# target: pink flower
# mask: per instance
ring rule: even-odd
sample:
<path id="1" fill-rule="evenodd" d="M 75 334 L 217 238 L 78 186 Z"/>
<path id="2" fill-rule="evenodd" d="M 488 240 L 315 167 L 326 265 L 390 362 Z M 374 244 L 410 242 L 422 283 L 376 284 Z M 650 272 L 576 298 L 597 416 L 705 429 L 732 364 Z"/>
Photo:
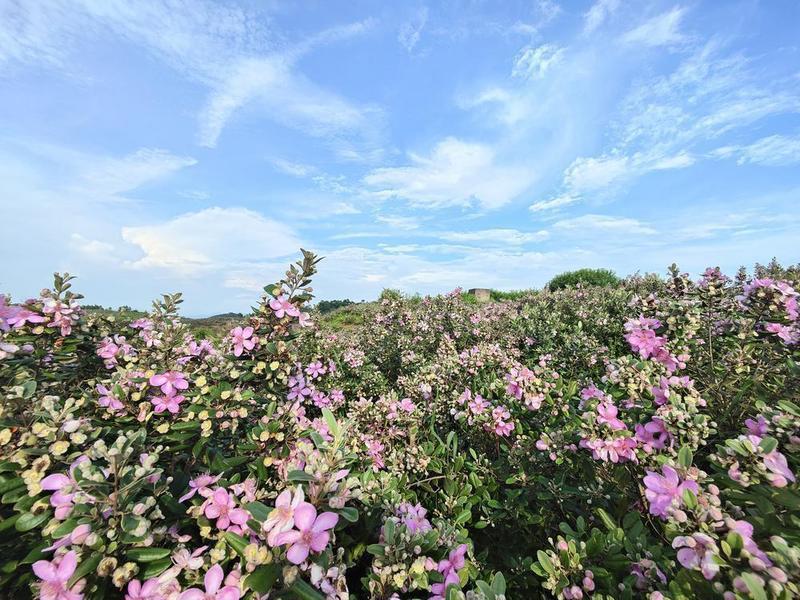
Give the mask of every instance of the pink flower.
<path id="1" fill-rule="evenodd" d="M 419 504 L 413 505 L 409 503 L 403 503 L 398 506 L 397 514 L 401 519 L 401 523 L 406 526 L 407 530 L 412 535 L 419 534 L 423 534 L 433 529 L 430 523 L 426 518 L 427 511 Z"/>
<path id="2" fill-rule="evenodd" d="M 224 578 L 224 572 L 220 565 L 216 564 L 205 573 L 204 581 L 205 591 L 195 588 L 188 589 L 181 594 L 179 600 L 239 600 L 241 596 L 241 592 L 238 587 L 227 585 L 221 588 Z"/>
<path id="3" fill-rule="evenodd" d="M 188 549 L 184 548 L 181 549 L 172 556 L 173 563 L 183 570 L 197 570 L 203 566 L 204 562 L 202 555 L 208 547 L 203 545 L 202 547 L 198 548 L 190 553 Z"/>
<path id="4" fill-rule="evenodd" d="M 617 418 L 618 410 L 614 404 L 610 402 L 600 402 L 596 409 L 598 414 L 597 421 L 599 423 L 605 423 L 613 430 L 622 430 L 627 429 L 626 425 L 621 420 Z"/>
<path id="5" fill-rule="evenodd" d="M 226 489 L 222 488 L 218 488 L 204 503 L 204 513 L 206 517 L 217 520 L 215 525 L 221 530 L 226 530 L 230 528 L 232 524 L 240 526 L 245 526 L 250 517 L 249 513 L 245 510 L 240 508 L 236 508 L 236 503 L 234 497 L 230 495 Z"/>
<path id="6" fill-rule="evenodd" d="M 73 531 L 63 537 L 50 547 L 44 549 L 44 551 L 51 551 L 69 545 L 79 545 L 84 542 L 91 532 L 91 528 L 89 524 L 82 524 L 75 527 Z"/>
<path id="7" fill-rule="evenodd" d="M 213 476 L 209 474 L 203 474 L 189 481 L 190 491 L 180 497 L 178 501 L 182 502 L 193 497 L 198 491 L 202 497 L 209 497 L 212 493 L 209 487 L 217 482 L 221 477 L 221 475 Z"/>
<path id="8" fill-rule="evenodd" d="M 318 378 L 322 374 L 326 373 L 326 369 L 320 361 L 316 361 L 308 365 L 305 371 L 310 376 L 314 379 Z"/>
<path id="9" fill-rule="evenodd" d="M 797 480 L 791 470 L 789 469 L 786 457 L 781 453 L 776 450 L 774 450 L 768 454 L 764 455 L 763 460 L 764 467 L 771 471 L 766 475 L 773 487 L 785 487 L 789 481 L 793 482 Z"/>
<path id="10" fill-rule="evenodd" d="M 308 312 L 301 312 L 298 317 L 298 322 L 301 327 L 308 327 L 314 324 L 313 323 Z"/>
<path id="11" fill-rule="evenodd" d="M 112 412 L 115 412 L 124 409 L 124 404 L 112 394 L 113 392 L 103 385 L 97 383 L 96 389 L 101 395 L 98 401 L 99 406 L 106 408 Z"/>
<path id="12" fill-rule="evenodd" d="M 159 386 L 162 392 L 167 395 L 172 395 L 178 390 L 183 390 L 188 389 L 189 385 L 185 378 L 184 374 L 176 371 L 171 371 L 159 374 L 150 377 L 149 382 L 151 386 Z"/>
<path id="13" fill-rule="evenodd" d="M 486 402 L 480 394 L 476 394 L 472 400 L 468 404 L 468 408 L 474 415 L 478 415 L 483 413 L 490 405 L 487 401 Z"/>
<path id="14" fill-rule="evenodd" d="M 635 452 L 637 445 L 636 439 L 631 437 L 620 437 L 609 439 L 597 439 L 585 438 L 580 441 L 579 446 L 592 450 L 592 457 L 596 460 L 615 463 L 626 461 L 638 462 Z"/>
<path id="15" fill-rule="evenodd" d="M 290 490 L 285 490 L 279 494 L 276 500 L 275 508 L 270 512 L 267 518 L 262 525 L 262 529 L 268 533 L 267 541 L 271 547 L 278 546 L 277 539 L 280 534 L 293 528 L 294 524 L 294 515 L 295 509 L 304 501 L 304 495 L 302 487 L 298 487 L 293 496 Z"/>
<path id="16" fill-rule="evenodd" d="M 287 298 L 280 294 L 279 296 L 271 300 L 269 303 L 270 308 L 274 311 L 275 316 L 280 319 L 285 316 L 298 317 L 300 316 L 300 312 L 296 306 Z"/>
<path id="17" fill-rule="evenodd" d="M 46 318 L 27 309 L 19 307 L 17 311 L 11 316 L 6 318 L 6 323 L 13 326 L 16 330 L 22 327 L 27 323 L 41 323 L 46 321 Z"/>
<path id="18" fill-rule="evenodd" d="M 253 350 L 257 341 L 257 338 L 253 337 L 254 331 L 253 327 L 248 326 L 244 328 L 238 326 L 230 331 L 230 334 L 234 348 L 234 355 L 237 357 L 241 356 L 244 350 Z"/>
<path id="19" fill-rule="evenodd" d="M 746 521 L 742 520 L 733 520 L 727 522 L 729 529 L 739 534 L 743 540 L 743 548 L 751 554 L 764 562 L 767 567 L 773 564 L 769 558 L 757 545 L 753 539 L 754 530 L 753 525 Z"/>
<path id="20" fill-rule="evenodd" d="M 87 456 L 82 455 L 73 462 L 70 467 L 68 476 L 64 474 L 53 474 L 46 477 L 41 480 L 40 485 L 43 490 L 54 491 L 50 499 L 50 503 L 55 509 L 55 518 L 59 520 L 63 520 L 67 518 L 72 511 L 74 504 L 73 500 L 80 489 L 74 477 L 74 471 L 80 463 L 90 460 Z M 90 497 L 84 499 L 85 503 L 94 500 Z"/>
<path id="21" fill-rule="evenodd" d="M 650 503 L 649 512 L 666 520 L 673 509 L 682 506 L 682 494 L 686 489 L 698 494 L 698 486 L 696 482 L 691 480 L 682 481 L 674 468 L 665 464 L 662 468 L 663 476 L 649 470 L 643 480 L 646 487 L 645 495 Z"/>
<path id="22" fill-rule="evenodd" d="M 9 323 L 10 318 L 16 317 L 21 308 L 18 306 L 8 304 L 9 300 L 7 296 L 0 294 L 0 331 L 9 331 L 11 323 Z"/>
<path id="23" fill-rule="evenodd" d="M 767 434 L 769 429 L 768 422 L 762 415 L 758 415 L 757 420 L 749 419 L 745 419 L 745 425 L 751 435 L 758 436 L 763 436 Z"/>
<path id="24" fill-rule="evenodd" d="M 714 561 L 714 557 L 718 552 L 717 546 L 712 538 L 705 534 L 701 533 L 695 533 L 690 536 L 677 536 L 672 543 L 673 548 L 679 549 L 677 555 L 678 560 L 684 568 L 695 570 L 700 570 L 704 577 L 708 580 L 713 579 L 719 571 L 719 565 Z"/>
<path id="25" fill-rule="evenodd" d="M 73 550 L 59 558 L 55 558 L 51 561 L 40 560 L 34 563 L 32 568 L 37 577 L 42 581 L 40 589 L 40 599 L 45 600 L 81 600 L 84 595 L 77 590 L 78 584 L 71 589 L 67 589 L 68 581 L 75 571 L 77 566 L 77 555 Z"/>
<path id="26" fill-rule="evenodd" d="M 460 586 L 460 580 L 457 572 L 465 566 L 465 555 L 468 548 L 466 544 L 462 544 L 450 552 L 447 559 L 440 561 L 437 569 L 444 577 L 444 582 L 431 585 L 431 592 L 435 595 L 431 596 L 431 600 L 439 600 L 443 599 L 449 585 L 453 585 Z"/>
<path id="27" fill-rule="evenodd" d="M 167 395 L 165 396 L 158 396 L 151 399 L 151 403 L 153 404 L 155 413 L 158 414 L 168 411 L 173 414 L 177 414 L 180 410 L 180 405 L 185 399 L 185 397 L 181 395 Z"/>
<path id="28" fill-rule="evenodd" d="M 672 444 L 672 436 L 666 428 L 664 421 L 658 418 L 654 418 L 644 425 L 640 424 L 635 425 L 635 437 L 642 445 L 643 450 L 647 453 L 650 454 L 657 450 L 663 449 Z"/>
<path id="29" fill-rule="evenodd" d="M 510 413 L 504 405 L 493 408 L 492 415 L 494 422 L 489 428 L 497 435 L 502 437 L 510 435 L 511 431 L 515 428 L 515 424 L 510 421 Z"/>
<path id="30" fill-rule="evenodd" d="M 294 564 L 298 565 L 304 562 L 311 551 L 318 553 L 323 551 L 329 542 L 330 536 L 328 532 L 334 528 L 338 521 L 339 516 L 332 512 L 325 512 L 318 516 L 316 510 L 312 504 L 303 501 L 294 511 L 294 525 L 297 529 L 283 532 L 277 537 L 276 545 L 290 545 L 287 554 L 287 559 Z"/>
<path id="31" fill-rule="evenodd" d="M 129 582 L 126 593 L 125 600 L 166 600 L 164 596 L 160 591 L 162 585 L 158 578 L 151 578 L 143 583 L 134 579 Z"/>

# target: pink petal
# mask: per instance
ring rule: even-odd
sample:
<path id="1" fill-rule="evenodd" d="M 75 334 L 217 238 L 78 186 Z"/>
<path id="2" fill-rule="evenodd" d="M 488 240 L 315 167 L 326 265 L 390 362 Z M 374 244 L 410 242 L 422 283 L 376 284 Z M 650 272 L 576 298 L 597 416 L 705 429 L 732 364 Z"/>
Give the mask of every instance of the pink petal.
<path id="1" fill-rule="evenodd" d="M 334 528 L 339 520 L 339 515 L 332 512 L 325 512 L 318 516 L 311 529 L 314 532 L 323 532 Z"/>
<path id="2" fill-rule="evenodd" d="M 224 573 L 219 564 L 214 564 L 207 572 L 204 578 L 204 582 L 207 594 L 215 594 L 219 589 L 224 577 Z"/>
<path id="3" fill-rule="evenodd" d="M 70 484 L 71 480 L 64 474 L 54 474 L 48 476 L 41 480 L 40 485 L 43 490 L 58 490 Z"/>
<path id="4" fill-rule="evenodd" d="M 283 532 L 275 537 L 274 546 L 279 546 L 287 544 L 292 544 L 299 540 L 302 535 L 300 531 L 294 530 Z"/>
<path id="5" fill-rule="evenodd" d="M 57 569 L 57 575 L 59 579 L 66 582 L 73 574 L 78 564 L 76 552 L 71 551 L 64 555 Z"/>
<path id="6" fill-rule="evenodd" d="M 289 549 L 287 553 L 287 559 L 294 564 L 297 565 L 301 564 L 302 562 L 306 560 L 309 554 L 309 546 L 299 543 L 297 543 L 292 545 Z"/>
<path id="7" fill-rule="evenodd" d="M 215 600 L 239 600 L 241 596 L 241 592 L 237 587 L 233 586 L 225 586 L 217 595 Z"/>
<path id="8" fill-rule="evenodd" d="M 53 582 L 57 580 L 56 569 L 49 561 L 41 560 L 36 562 L 32 565 L 32 569 L 39 579 L 44 581 Z"/>
<path id="9" fill-rule="evenodd" d="M 180 596 L 178 600 L 205 600 L 206 594 L 202 591 L 196 588 L 192 588 L 183 592 Z"/>
<path id="10" fill-rule="evenodd" d="M 320 552 L 325 549 L 328 544 L 330 537 L 327 532 L 321 532 L 314 535 L 311 540 L 311 548 L 316 552 Z"/>
<path id="11" fill-rule="evenodd" d="M 295 525 L 299 530 L 304 531 L 309 530 L 313 526 L 317 516 L 317 512 L 314 506 L 307 502 L 303 502 L 295 509 L 294 514 Z"/>

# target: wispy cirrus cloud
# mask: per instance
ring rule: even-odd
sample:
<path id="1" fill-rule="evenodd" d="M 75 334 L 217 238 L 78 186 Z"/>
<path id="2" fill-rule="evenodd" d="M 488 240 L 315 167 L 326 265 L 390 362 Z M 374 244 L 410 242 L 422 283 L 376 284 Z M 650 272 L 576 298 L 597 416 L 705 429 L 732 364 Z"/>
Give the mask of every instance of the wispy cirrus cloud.
<path id="1" fill-rule="evenodd" d="M 633 44 L 641 44 L 647 46 L 665 46 L 681 44 L 688 38 L 679 29 L 686 12 L 684 7 L 677 6 L 650 19 L 624 34 L 621 39 L 624 43 Z"/>
<path id="2" fill-rule="evenodd" d="M 750 144 L 725 146 L 712 151 L 712 155 L 722 158 L 735 158 L 738 165 L 749 164 L 755 164 L 779 167 L 800 163 L 800 136 L 772 135 L 760 139 Z"/>

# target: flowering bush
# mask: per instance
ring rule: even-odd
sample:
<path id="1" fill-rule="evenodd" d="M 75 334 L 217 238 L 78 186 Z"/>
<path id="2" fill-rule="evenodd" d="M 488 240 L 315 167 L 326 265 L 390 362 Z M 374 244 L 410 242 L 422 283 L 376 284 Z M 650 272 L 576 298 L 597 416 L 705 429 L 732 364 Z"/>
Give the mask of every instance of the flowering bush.
<path id="1" fill-rule="evenodd" d="M 196 339 L 178 315 L 180 295 L 164 295 L 147 316 L 126 323 L 82 310 L 69 275 L 56 275 L 53 288 L 20 303 L 0 294 L 0 596 L 8 598 L 165 600 L 299 598 L 410 598 L 498 600 L 505 598 L 792 598 L 800 594 L 800 319 L 798 313 L 799 270 L 772 265 L 730 278 L 711 268 L 697 282 L 673 268 L 666 279 L 632 277 L 612 289 L 578 287 L 538 292 L 481 306 L 467 303 L 460 291 L 417 300 L 386 293 L 374 308 L 362 307 L 363 322 L 340 331 L 309 307 L 318 258 L 306 251 L 279 282 L 268 286 L 254 311 L 220 340 Z"/>

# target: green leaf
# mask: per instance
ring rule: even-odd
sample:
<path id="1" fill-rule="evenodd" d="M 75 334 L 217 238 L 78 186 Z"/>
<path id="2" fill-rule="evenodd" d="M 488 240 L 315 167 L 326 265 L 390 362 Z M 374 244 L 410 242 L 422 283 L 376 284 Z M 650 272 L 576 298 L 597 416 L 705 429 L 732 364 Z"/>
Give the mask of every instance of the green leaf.
<path id="1" fill-rule="evenodd" d="M 455 522 L 456 524 L 460 524 L 468 522 L 471 518 L 472 514 L 470 508 L 463 511 L 456 517 Z"/>
<path id="2" fill-rule="evenodd" d="M 486 582 L 481 580 L 476 580 L 476 586 L 487 600 L 495 600 L 495 595 L 491 587 Z"/>
<path id="3" fill-rule="evenodd" d="M 614 531 L 617 527 L 617 525 L 608 512 L 601 508 L 596 511 L 600 519 L 609 531 Z"/>
<path id="4" fill-rule="evenodd" d="M 372 544 L 368 545 L 366 549 L 368 553 L 377 556 L 385 556 L 385 547 L 380 544 Z"/>
<path id="5" fill-rule="evenodd" d="M 144 547 L 130 549 L 127 553 L 128 559 L 135 562 L 147 563 L 168 557 L 171 553 L 171 549 L 165 548 Z"/>
<path id="6" fill-rule="evenodd" d="M 687 446 L 683 446 L 680 450 L 678 454 L 678 462 L 682 467 L 687 468 L 691 466 L 693 459 L 693 455 L 691 449 Z"/>
<path id="7" fill-rule="evenodd" d="M 223 536 L 226 542 L 244 559 L 244 548 L 248 545 L 248 541 L 240 535 L 230 532 L 225 532 Z"/>
<path id="8" fill-rule="evenodd" d="M 394 544 L 395 530 L 396 525 L 394 520 L 387 520 L 384 526 L 384 538 L 388 544 Z"/>
<path id="9" fill-rule="evenodd" d="M 353 507 L 345 507 L 337 511 L 340 516 L 347 521 L 353 523 L 358 521 L 359 514 L 357 509 Z"/>
<path id="10" fill-rule="evenodd" d="M 247 511 L 252 515 L 254 519 L 260 522 L 264 522 L 268 517 L 272 509 L 260 502 L 255 501 L 253 502 L 249 502 L 246 506 Z"/>
<path id="11" fill-rule="evenodd" d="M 753 573 L 745 572 L 740 575 L 752 597 L 755 600 L 767 600 L 767 596 L 764 587 Z"/>
<path id="12" fill-rule="evenodd" d="M 249 575 L 244 579 L 244 586 L 261 594 L 264 594 L 271 590 L 281 571 L 279 564 L 271 563 L 273 564 L 263 565 L 258 567 Z"/>
<path id="13" fill-rule="evenodd" d="M 147 563 L 146 567 L 140 572 L 139 576 L 143 579 L 148 579 L 159 575 L 168 569 L 172 564 L 171 558 L 165 558 L 163 559 Z"/>
<path id="14" fill-rule="evenodd" d="M 298 579 L 290 586 L 289 591 L 301 600 L 325 600 L 325 597 L 316 589 L 301 579 Z"/>
<path id="15" fill-rule="evenodd" d="M 538 562 L 547 574 L 554 574 L 555 570 L 552 562 L 547 554 L 544 551 L 540 550 L 537 553 Z"/>
<path id="16" fill-rule="evenodd" d="M 340 434 L 340 429 L 335 417 L 331 411 L 327 408 L 323 408 L 322 411 L 323 416 L 328 427 L 329 431 L 334 438 L 339 438 Z"/>
<path id="17" fill-rule="evenodd" d="M 317 479 L 312 475 L 301 470 L 293 470 L 288 473 L 288 480 L 292 482 L 313 482 Z"/>
<path id="18" fill-rule="evenodd" d="M 492 588 L 496 595 L 504 595 L 506 590 L 506 582 L 504 577 L 502 573 L 498 571 L 495 575 L 492 581 Z"/>
<path id="19" fill-rule="evenodd" d="M 16 531 L 24 532 L 29 531 L 37 527 L 46 521 L 51 517 L 51 513 L 48 511 L 39 514 L 27 513 L 22 514 L 15 524 Z"/>
<path id="20" fill-rule="evenodd" d="M 772 437 L 764 437 L 761 441 L 759 445 L 765 454 L 768 454 L 776 449 L 778 445 L 778 441 Z"/>
<path id="21" fill-rule="evenodd" d="M 103 552 L 95 552 L 86 559 L 80 562 L 78 566 L 70 579 L 67 586 L 71 587 L 79 580 L 89 573 L 95 570 L 103 557 Z"/>

